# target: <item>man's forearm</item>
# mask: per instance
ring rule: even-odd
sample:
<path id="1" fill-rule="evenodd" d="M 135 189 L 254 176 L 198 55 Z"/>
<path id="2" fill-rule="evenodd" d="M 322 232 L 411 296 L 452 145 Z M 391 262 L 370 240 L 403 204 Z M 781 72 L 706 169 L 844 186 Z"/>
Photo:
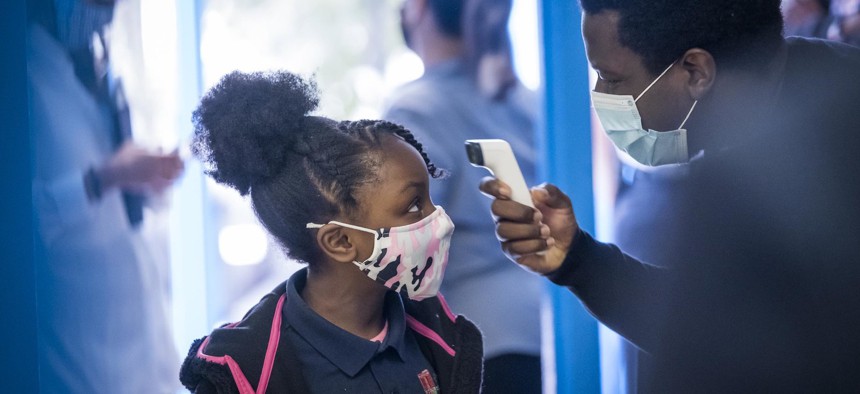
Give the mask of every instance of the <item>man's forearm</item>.
<path id="1" fill-rule="evenodd" d="M 598 242 L 585 232 L 579 231 L 565 260 L 558 270 L 546 275 L 552 282 L 569 288 L 581 301 L 591 314 L 608 327 L 617 332 L 644 350 L 648 351 L 654 349 L 661 330 L 665 323 L 667 294 L 669 288 L 670 273 L 665 269 L 643 263 L 624 253 L 616 246 Z"/>

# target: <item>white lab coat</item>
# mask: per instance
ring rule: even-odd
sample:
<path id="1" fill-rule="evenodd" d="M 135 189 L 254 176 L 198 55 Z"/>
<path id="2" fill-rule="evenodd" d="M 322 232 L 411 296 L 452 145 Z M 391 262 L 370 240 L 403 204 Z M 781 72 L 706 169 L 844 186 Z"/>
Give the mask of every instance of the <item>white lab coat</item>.
<path id="1" fill-rule="evenodd" d="M 178 363 L 166 311 L 165 275 L 154 260 L 154 255 L 138 232 L 130 227 L 119 191 L 107 192 L 100 201 L 91 204 L 87 199 L 82 180 L 87 169 L 104 161 L 112 152 L 109 118 L 75 77 L 70 57 L 57 41 L 37 24 L 30 28 L 27 58 L 31 106 L 30 121 L 33 151 L 33 190 L 38 252 L 42 252 L 37 274 L 39 318 L 40 386 L 42 392 L 83 393 L 173 393 L 177 387 Z"/>

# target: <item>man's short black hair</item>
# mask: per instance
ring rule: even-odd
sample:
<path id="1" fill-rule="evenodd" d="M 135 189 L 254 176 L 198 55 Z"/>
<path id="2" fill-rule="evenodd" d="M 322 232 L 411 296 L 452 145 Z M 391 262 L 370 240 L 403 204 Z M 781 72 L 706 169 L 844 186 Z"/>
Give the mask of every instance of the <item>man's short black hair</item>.
<path id="1" fill-rule="evenodd" d="M 700 48 L 710 52 L 719 67 L 724 67 L 753 70 L 759 68 L 775 54 L 782 41 L 783 22 L 780 7 L 780 0 L 580 0 L 581 7 L 587 14 L 595 14 L 604 11 L 616 11 L 620 14 L 619 27 L 619 37 L 620 43 L 642 57 L 645 65 L 652 74 L 657 74 L 691 48 Z"/>
<path id="2" fill-rule="evenodd" d="M 428 0 L 429 7 L 432 11 L 436 22 L 442 32 L 449 37 L 458 38 L 462 36 L 462 20 L 465 0 Z"/>

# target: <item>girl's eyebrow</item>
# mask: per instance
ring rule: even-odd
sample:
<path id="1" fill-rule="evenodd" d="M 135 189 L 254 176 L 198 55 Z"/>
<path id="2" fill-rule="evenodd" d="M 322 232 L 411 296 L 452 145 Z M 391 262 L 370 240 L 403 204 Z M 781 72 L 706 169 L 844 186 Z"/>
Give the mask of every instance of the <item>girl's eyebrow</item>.
<path id="1" fill-rule="evenodd" d="M 406 192 L 410 189 L 419 189 L 423 187 L 425 187 L 425 183 L 420 181 L 413 181 L 408 183 L 400 190 L 401 194 Z"/>

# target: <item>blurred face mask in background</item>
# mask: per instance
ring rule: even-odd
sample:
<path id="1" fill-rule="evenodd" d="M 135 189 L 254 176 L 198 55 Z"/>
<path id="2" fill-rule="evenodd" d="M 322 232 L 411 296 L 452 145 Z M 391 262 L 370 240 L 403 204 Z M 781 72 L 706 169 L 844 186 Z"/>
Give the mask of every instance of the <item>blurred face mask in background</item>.
<path id="1" fill-rule="evenodd" d="M 694 102 L 690 110 L 678 129 L 670 131 L 645 130 L 636 103 L 673 65 L 670 65 L 649 85 L 635 99 L 630 95 L 615 95 L 592 91 L 591 95 L 593 107 L 607 135 L 616 147 L 640 164 L 647 166 L 656 166 L 670 164 L 686 163 L 689 159 L 688 155 L 686 131 L 683 127 L 698 102 Z"/>

